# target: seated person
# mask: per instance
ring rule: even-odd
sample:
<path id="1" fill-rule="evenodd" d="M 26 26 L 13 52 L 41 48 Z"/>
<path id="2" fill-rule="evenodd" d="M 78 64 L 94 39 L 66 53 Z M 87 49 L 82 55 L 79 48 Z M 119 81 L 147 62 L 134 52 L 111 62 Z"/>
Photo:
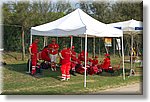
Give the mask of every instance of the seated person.
<path id="1" fill-rule="evenodd" d="M 96 55 L 94 59 L 89 58 L 89 63 L 88 74 L 91 75 L 99 73 L 98 72 L 98 67 L 97 66 L 98 62 L 97 58 L 98 58 Z"/>
<path id="2" fill-rule="evenodd" d="M 102 63 L 103 64 L 98 65 L 98 69 L 99 68 L 103 70 L 108 71 L 108 70 L 111 65 L 110 59 L 110 55 L 109 54 L 105 54 L 104 59 Z"/>
<path id="3" fill-rule="evenodd" d="M 50 62 L 51 60 L 49 56 L 49 47 L 47 46 L 45 46 L 41 52 L 41 58 L 42 60 Z"/>
<path id="4" fill-rule="evenodd" d="M 75 71 L 75 67 L 77 63 L 77 55 L 75 51 L 74 52 L 74 48 L 76 47 L 72 46 L 71 53 L 71 68 L 70 73 L 75 76 L 76 76 Z"/>
<path id="5" fill-rule="evenodd" d="M 78 59 L 77 58 L 77 63 L 75 67 L 76 72 L 80 74 L 84 74 L 85 70 L 84 66 L 80 60 Z M 88 65 L 87 66 L 88 68 Z M 87 68 L 86 69 L 87 71 Z"/>
<path id="6" fill-rule="evenodd" d="M 85 51 L 83 50 L 82 52 L 78 54 L 78 59 L 83 62 L 85 61 Z M 86 55 L 87 57 L 87 62 L 88 60 L 88 51 Z"/>
<path id="7" fill-rule="evenodd" d="M 92 63 L 93 61 L 92 65 L 93 63 L 93 66 L 98 65 L 98 56 L 94 56 L 96 57 L 93 59 Z"/>

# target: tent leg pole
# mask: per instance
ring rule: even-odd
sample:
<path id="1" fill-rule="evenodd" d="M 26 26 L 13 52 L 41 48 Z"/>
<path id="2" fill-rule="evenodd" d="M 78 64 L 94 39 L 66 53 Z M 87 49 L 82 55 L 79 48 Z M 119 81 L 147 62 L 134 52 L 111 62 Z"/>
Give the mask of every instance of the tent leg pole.
<path id="1" fill-rule="evenodd" d="M 30 37 L 30 44 L 32 44 L 32 34 Z"/>
<path id="2" fill-rule="evenodd" d="M 73 41 L 73 36 L 71 36 L 71 47 L 72 49 Z"/>
<path id="3" fill-rule="evenodd" d="M 82 36 L 81 38 L 81 53 L 82 51 Z"/>
<path id="4" fill-rule="evenodd" d="M 31 60 L 31 56 L 29 54 L 29 68 L 28 72 L 25 73 L 32 73 L 30 72 L 31 62 L 30 64 Z M 31 33 L 30 40 L 30 46 L 32 43 L 32 35 Z"/>
<path id="5" fill-rule="evenodd" d="M 95 57 L 95 37 L 93 37 L 93 57 Z"/>
<path id="6" fill-rule="evenodd" d="M 29 61 L 30 59 L 29 64 L 29 73 L 31 73 L 30 70 L 31 65 L 32 66 L 30 62 L 31 60 L 31 55 L 30 57 Z M 31 34 L 30 40 L 30 44 L 32 44 L 32 39 L 33 39 Z"/>
<path id="7" fill-rule="evenodd" d="M 99 39 L 99 57 L 100 55 L 100 37 Z"/>
<path id="8" fill-rule="evenodd" d="M 47 46 L 46 45 L 46 37 L 44 35 L 44 40 L 43 47 Z"/>
<path id="9" fill-rule="evenodd" d="M 87 59 L 86 61 L 87 57 L 86 55 L 87 53 L 87 35 L 86 33 L 85 40 L 85 65 L 84 69 L 85 67 L 84 76 L 84 87 L 86 87 L 86 65 Z"/>
<path id="10" fill-rule="evenodd" d="M 124 62 L 124 50 L 123 41 L 123 37 L 121 37 L 122 39 L 122 57 L 123 63 L 122 61 L 123 65 L 123 78 L 125 81 L 125 75 Z"/>
<path id="11" fill-rule="evenodd" d="M 113 44 L 114 52 L 114 58 L 115 56 L 115 38 L 113 38 L 114 46 Z"/>
<path id="12" fill-rule="evenodd" d="M 108 52 L 108 50 L 105 44 L 105 49 L 107 54 Z"/>
<path id="13" fill-rule="evenodd" d="M 130 76 L 132 76 L 132 72 L 134 72 L 133 67 L 132 69 L 133 65 L 133 58 L 132 53 L 133 55 L 133 49 L 132 51 L 133 47 L 133 35 L 131 35 L 131 65 L 130 72 Z"/>

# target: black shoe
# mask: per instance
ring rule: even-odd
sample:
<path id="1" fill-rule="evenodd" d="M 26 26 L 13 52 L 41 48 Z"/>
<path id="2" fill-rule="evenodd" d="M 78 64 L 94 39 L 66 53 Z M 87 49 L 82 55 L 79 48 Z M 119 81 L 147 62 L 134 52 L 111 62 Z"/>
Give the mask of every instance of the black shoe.
<path id="1" fill-rule="evenodd" d="M 73 76 L 78 76 L 74 73 L 72 73 Z"/>

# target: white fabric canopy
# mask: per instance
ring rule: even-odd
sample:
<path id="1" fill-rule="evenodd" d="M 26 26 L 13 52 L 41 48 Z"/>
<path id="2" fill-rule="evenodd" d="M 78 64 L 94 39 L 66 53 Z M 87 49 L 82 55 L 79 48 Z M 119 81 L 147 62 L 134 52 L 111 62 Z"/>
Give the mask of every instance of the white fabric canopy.
<path id="1" fill-rule="evenodd" d="M 88 34 L 88 36 L 108 37 L 119 37 L 123 36 L 123 32 L 122 31 L 107 25 L 107 24 L 102 23 L 88 15 L 80 9 L 76 9 L 76 10 L 69 14 L 55 21 L 38 26 L 35 27 L 31 27 L 31 35 L 51 36 L 68 36 L 72 35 L 75 36 L 85 36 L 85 34 Z"/>
<path id="2" fill-rule="evenodd" d="M 143 29 L 143 23 L 141 21 L 137 21 L 133 19 L 131 20 L 120 22 L 108 24 L 109 25 L 112 27 L 113 27 L 123 30 L 121 31 L 125 31 L 136 32 L 144 30 Z"/>
<path id="3" fill-rule="evenodd" d="M 120 29 L 125 33 L 122 34 L 130 34 L 131 36 L 131 48 L 133 48 L 133 36 L 137 34 L 142 34 L 143 28 L 143 22 L 134 20 L 133 18 L 132 20 L 131 20 L 120 22 L 108 24 L 109 26 L 114 27 Z M 134 71 L 132 68 L 132 61 L 133 63 L 132 58 L 132 54 L 131 55 L 131 66 L 130 77 L 132 75 L 132 71 Z M 132 49 L 131 52 L 131 53 L 133 53 Z"/>

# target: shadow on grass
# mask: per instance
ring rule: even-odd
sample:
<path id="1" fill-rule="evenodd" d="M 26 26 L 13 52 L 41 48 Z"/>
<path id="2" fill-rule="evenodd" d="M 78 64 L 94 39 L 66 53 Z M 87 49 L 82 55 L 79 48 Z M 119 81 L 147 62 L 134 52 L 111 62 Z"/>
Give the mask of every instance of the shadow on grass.
<path id="1" fill-rule="evenodd" d="M 59 67 L 57 67 L 57 71 L 51 71 L 50 67 L 49 69 L 42 69 L 43 78 L 44 77 L 50 77 L 54 78 L 58 80 L 60 80 L 61 72 Z"/>
<path id="2" fill-rule="evenodd" d="M 22 63 L 20 64 L 7 64 L 5 68 L 9 70 L 15 71 L 23 74 L 27 75 L 26 72 L 28 71 L 27 67 L 27 63 Z M 49 77 L 54 78 L 58 80 L 60 80 L 61 74 L 60 68 L 58 67 L 57 66 L 57 71 L 55 72 L 50 70 L 52 69 L 48 68 L 50 69 L 42 69 L 42 76 L 38 77 L 40 78 L 42 78 Z M 118 72 L 111 73 L 109 72 L 101 72 L 103 73 L 99 74 L 101 76 L 112 77 L 115 76 L 113 77 L 118 76 L 119 76 L 123 74 L 122 72 L 123 72 L 121 68 Z M 127 75 L 130 73 L 130 69 L 125 69 L 126 76 Z M 90 76 L 89 74 L 88 76 Z"/>
<path id="3" fill-rule="evenodd" d="M 118 71 L 111 72 L 107 72 L 105 71 L 100 74 L 100 76 L 112 77 L 115 76 L 113 77 L 118 76 L 122 76 L 123 74 L 123 69 L 119 69 Z M 130 69 L 125 69 L 125 75 L 128 76 L 130 72 Z"/>
<path id="4" fill-rule="evenodd" d="M 27 64 L 28 63 L 22 63 L 20 64 L 8 64 L 4 67 L 7 69 L 11 71 L 15 71 L 26 75 L 31 75 L 26 73 L 28 71 Z M 60 68 L 59 69 L 58 67 L 56 72 L 54 72 L 49 69 L 42 69 L 42 76 L 41 76 L 38 78 L 50 77 L 54 78 L 58 80 L 60 80 L 60 77 L 59 76 L 61 75 Z"/>

